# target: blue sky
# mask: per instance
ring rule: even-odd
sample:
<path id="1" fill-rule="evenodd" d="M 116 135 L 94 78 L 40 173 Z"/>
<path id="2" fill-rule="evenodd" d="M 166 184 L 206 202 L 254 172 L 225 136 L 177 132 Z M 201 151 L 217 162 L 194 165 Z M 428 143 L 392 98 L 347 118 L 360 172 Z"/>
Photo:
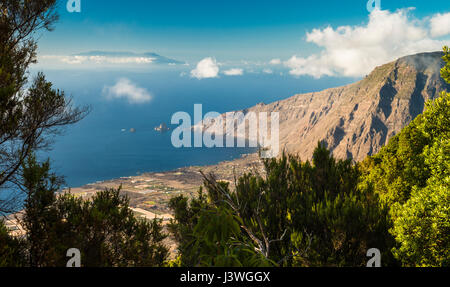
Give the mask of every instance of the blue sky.
<path id="1" fill-rule="evenodd" d="M 66 0 L 59 0 L 60 4 L 59 10 L 60 18 L 55 31 L 43 34 L 40 39 L 39 55 L 71 55 L 92 50 L 113 51 L 153 52 L 173 58 L 194 63 L 211 56 L 222 64 L 228 61 L 240 61 L 267 62 L 273 59 L 280 59 L 289 69 L 302 64 L 297 59 L 304 59 L 331 48 L 318 40 L 308 39 L 307 35 L 317 28 L 323 32 L 329 26 L 337 33 L 338 27 L 348 26 L 357 31 L 359 27 L 366 27 L 370 21 L 366 0 L 292 1 L 278 1 L 196 0 L 134 1 L 112 0 L 81 0 L 82 8 L 81 13 L 68 13 L 66 9 Z M 417 26 L 428 31 L 431 24 L 424 23 L 440 13 L 450 13 L 450 2 L 446 0 L 381 0 L 381 9 L 393 15 L 400 9 L 415 7 L 412 11 L 406 12 L 408 18 L 405 25 Z M 428 38 L 441 43 L 423 44 L 423 49 L 432 50 L 449 39 L 450 32 Z M 329 75 L 341 67 L 331 65 L 331 70 L 309 73 Z M 404 49 L 391 55 L 395 57 L 407 52 L 417 52 L 416 49 Z M 402 33 L 400 29 L 395 33 L 382 36 L 393 37 Z M 357 74 L 357 72 L 343 71 L 344 74 Z M 413 37 L 410 41 L 412 46 L 417 39 Z M 290 67 L 287 60 L 292 59 Z M 442 23 L 448 23 L 443 18 Z M 393 23 L 397 23 L 392 16 Z M 384 57 L 379 61 L 388 59 Z"/>

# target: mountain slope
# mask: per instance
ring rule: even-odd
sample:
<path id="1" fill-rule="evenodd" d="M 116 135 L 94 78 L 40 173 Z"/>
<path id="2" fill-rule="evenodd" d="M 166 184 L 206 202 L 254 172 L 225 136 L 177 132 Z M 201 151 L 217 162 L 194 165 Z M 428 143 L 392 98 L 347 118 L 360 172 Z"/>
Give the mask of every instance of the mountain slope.
<path id="1" fill-rule="evenodd" d="M 342 87 L 334 88 L 315 93 L 297 95 L 285 100 L 266 105 L 260 104 L 243 112 L 279 112 L 280 118 L 280 146 L 290 153 L 296 153 L 304 159 L 310 159 L 318 141 L 324 142 L 337 158 L 352 158 L 357 161 L 363 160 L 367 155 L 371 155 L 379 151 L 381 147 L 387 143 L 390 138 L 399 132 L 418 115 L 423 112 L 425 101 L 438 97 L 441 91 L 449 90 L 450 86 L 440 77 L 440 70 L 444 64 L 441 51 L 408 56 L 376 68 L 372 73 L 362 80 L 356 83 Z"/>

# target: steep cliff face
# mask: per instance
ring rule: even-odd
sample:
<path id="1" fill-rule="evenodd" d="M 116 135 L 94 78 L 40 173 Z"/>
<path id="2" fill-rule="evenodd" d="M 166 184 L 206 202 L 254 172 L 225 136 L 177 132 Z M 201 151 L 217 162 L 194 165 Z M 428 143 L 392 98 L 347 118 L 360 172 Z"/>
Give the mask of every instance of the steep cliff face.
<path id="1" fill-rule="evenodd" d="M 337 158 L 352 158 L 357 161 L 363 160 L 367 155 L 371 155 L 379 151 L 382 146 L 386 144 L 390 138 L 399 132 L 418 115 L 423 112 L 426 100 L 437 98 L 443 90 L 450 90 L 450 86 L 444 82 L 440 76 L 440 70 L 444 64 L 442 60 L 443 53 L 435 52 L 408 56 L 376 68 L 373 72 L 361 81 L 347 86 L 329 89 L 321 92 L 297 95 L 285 100 L 266 105 L 260 104 L 243 112 L 279 112 L 280 120 L 280 146 L 290 153 L 296 153 L 303 159 L 310 159 L 318 141 L 324 142 Z"/>

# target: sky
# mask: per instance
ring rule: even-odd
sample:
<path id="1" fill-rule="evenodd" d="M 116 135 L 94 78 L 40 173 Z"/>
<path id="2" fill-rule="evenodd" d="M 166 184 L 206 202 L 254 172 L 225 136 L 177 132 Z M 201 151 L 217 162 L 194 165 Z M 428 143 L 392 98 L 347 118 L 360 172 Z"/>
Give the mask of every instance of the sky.
<path id="1" fill-rule="evenodd" d="M 185 75 L 198 79 L 214 78 L 220 75 L 237 76 L 256 70 L 262 73 L 271 73 L 282 70 L 293 76 L 309 75 L 317 78 L 328 76 L 359 77 L 367 73 L 376 66 L 399 57 L 414 53 L 439 50 L 445 44 L 450 44 L 450 0 L 380 0 L 381 7 L 370 12 L 367 8 L 367 0 L 292 1 L 194 0 L 166 0 L 162 1 L 144 0 L 133 1 L 113 0 L 81 0 L 81 13 L 69 13 L 66 8 L 67 0 L 58 0 L 60 19 L 52 33 L 44 32 L 39 39 L 39 59 L 42 64 L 50 66 L 56 63 L 67 66 L 135 65 L 146 66 L 153 60 L 142 55 L 147 51 L 187 63 Z M 81 57 L 75 55 L 89 51 L 132 52 L 137 54 L 120 60 L 101 57 Z"/>

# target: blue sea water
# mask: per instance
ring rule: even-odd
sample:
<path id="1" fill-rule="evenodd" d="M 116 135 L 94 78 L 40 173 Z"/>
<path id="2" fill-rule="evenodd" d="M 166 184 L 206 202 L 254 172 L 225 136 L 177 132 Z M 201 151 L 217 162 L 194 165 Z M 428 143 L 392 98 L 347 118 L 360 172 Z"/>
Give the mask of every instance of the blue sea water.
<path id="1" fill-rule="evenodd" d="M 52 81 L 55 88 L 60 88 L 73 98 L 75 105 L 89 105 L 92 109 L 90 114 L 80 122 L 66 129 L 63 135 L 56 137 L 52 150 L 39 155 L 43 158 L 50 158 L 53 170 L 58 174 L 64 176 L 68 187 L 76 187 L 93 182 L 135 175 L 146 172 L 165 171 L 192 165 L 208 165 L 235 158 L 253 150 L 246 148 L 187 148 L 177 149 L 171 145 L 171 132 L 163 133 L 156 132 L 153 128 L 164 122 L 169 124 L 174 112 L 183 111 L 193 115 L 194 104 L 203 104 L 203 114 L 212 111 L 221 113 L 250 107 L 260 102 L 268 103 L 287 98 L 295 94 L 320 90 L 349 83 L 350 79 L 325 78 L 317 80 L 307 77 L 295 78 L 288 75 L 272 74 L 250 74 L 234 77 L 222 76 L 218 78 L 198 80 L 187 76 L 180 76 L 180 70 L 156 69 L 151 71 L 106 71 L 44 70 L 48 80 Z M 151 92 L 153 99 L 147 104 L 131 104 L 125 99 L 108 99 L 102 95 L 103 87 L 113 85 L 122 77 Z M 136 129 L 135 133 L 128 132 L 131 128 Z"/>

